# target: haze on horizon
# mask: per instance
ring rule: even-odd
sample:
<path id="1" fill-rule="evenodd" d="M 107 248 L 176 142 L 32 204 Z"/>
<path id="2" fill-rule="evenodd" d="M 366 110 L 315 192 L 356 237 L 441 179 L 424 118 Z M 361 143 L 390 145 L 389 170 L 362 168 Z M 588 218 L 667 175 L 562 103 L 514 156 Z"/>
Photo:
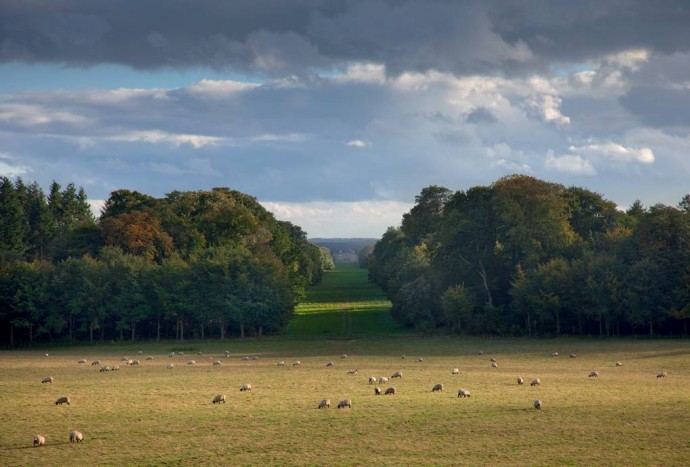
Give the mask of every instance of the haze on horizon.
<path id="1" fill-rule="evenodd" d="M 123 187 L 158 197 L 170 192 L 226 186 L 256 197 L 279 218 L 301 225 L 311 237 L 379 237 L 389 225 L 397 225 L 424 186 L 441 185 L 454 190 L 489 184 L 503 176 L 517 172 L 560 183 L 587 187 L 624 207 L 639 199 L 646 205 L 676 205 L 690 190 L 690 5 L 681 0 L 658 3 L 616 0 L 457 2 L 438 0 L 308 0 L 301 2 L 265 0 L 187 2 L 166 0 L 139 1 L 0 1 L 0 175 L 35 181 L 46 187 L 53 181 L 82 185 L 95 205 Z"/>

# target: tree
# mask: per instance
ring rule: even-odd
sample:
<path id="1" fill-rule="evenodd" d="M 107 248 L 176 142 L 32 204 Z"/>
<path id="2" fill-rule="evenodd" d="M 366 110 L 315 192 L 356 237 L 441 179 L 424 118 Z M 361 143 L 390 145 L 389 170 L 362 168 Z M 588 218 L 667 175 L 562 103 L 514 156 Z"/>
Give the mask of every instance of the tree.
<path id="1" fill-rule="evenodd" d="M 28 222 L 23 208 L 21 199 L 11 180 L 6 177 L 0 177 L 0 252 L 5 256 L 9 255 L 18 258 L 23 258 L 28 248 L 26 241 L 28 234 Z"/>

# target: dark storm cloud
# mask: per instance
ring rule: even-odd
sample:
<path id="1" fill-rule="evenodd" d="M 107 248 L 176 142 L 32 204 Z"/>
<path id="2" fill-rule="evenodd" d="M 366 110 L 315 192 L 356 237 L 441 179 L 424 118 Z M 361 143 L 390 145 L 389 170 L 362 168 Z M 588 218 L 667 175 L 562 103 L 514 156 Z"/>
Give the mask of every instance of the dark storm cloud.
<path id="1" fill-rule="evenodd" d="M 113 62 L 141 69 L 205 67 L 269 73 L 300 73 L 313 68 L 326 68 L 353 61 L 369 61 L 385 64 L 388 73 L 395 74 L 409 70 L 421 71 L 432 69 L 460 74 L 533 70 L 548 66 L 551 61 L 574 62 L 635 47 L 642 47 L 667 53 L 687 50 L 690 43 L 690 5 L 680 1 L 655 2 L 607 0 L 568 2 L 523 1 L 481 2 L 455 2 L 439 0 L 376 1 L 370 0 L 303 0 L 296 2 L 277 0 L 192 1 L 170 0 L 54 0 L 36 1 L 0 0 L 0 62 L 51 62 L 80 67 Z"/>

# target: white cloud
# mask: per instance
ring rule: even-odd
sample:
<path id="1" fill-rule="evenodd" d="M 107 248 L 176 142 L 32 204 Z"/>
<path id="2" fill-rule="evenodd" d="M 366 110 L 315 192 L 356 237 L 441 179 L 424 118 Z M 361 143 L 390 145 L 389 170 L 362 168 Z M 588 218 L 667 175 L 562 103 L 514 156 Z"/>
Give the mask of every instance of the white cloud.
<path id="1" fill-rule="evenodd" d="M 156 144 L 162 143 L 171 145 L 174 147 L 178 147 L 184 144 L 188 144 L 198 149 L 208 145 L 216 145 L 222 142 L 224 138 L 203 135 L 181 134 L 175 134 L 157 130 L 149 130 L 145 131 L 135 131 L 119 135 L 104 138 L 111 141 L 134 142 L 142 142 Z"/>
<path id="2" fill-rule="evenodd" d="M 24 127 L 28 127 L 51 124 L 52 123 L 66 123 L 70 124 L 81 123 L 85 121 L 84 117 L 67 110 L 61 110 L 49 109 L 39 105 L 21 104 L 3 104 L 0 108 L 0 122 L 15 124 Z"/>
<path id="3" fill-rule="evenodd" d="M 344 72 L 333 76 L 329 79 L 337 83 L 360 83 L 376 85 L 376 84 L 380 85 L 386 83 L 386 74 L 385 65 L 373 63 L 354 63 L 348 65 Z"/>
<path id="4" fill-rule="evenodd" d="M 190 93 L 202 97 L 209 97 L 211 98 L 226 97 L 254 89 L 260 86 L 259 84 L 229 80 L 212 80 L 204 79 L 199 82 L 192 85 L 187 88 Z"/>
<path id="5" fill-rule="evenodd" d="M 568 151 L 586 156 L 607 159 L 619 162 L 627 162 L 625 163 L 636 162 L 646 164 L 650 164 L 654 162 L 655 158 L 653 151 L 647 147 L 626 147 L 620 144 L 612 142 L 607 142 L 599 144 L 590 144 L 582 146 L 570 146 Z"/>
<path id="6" fill-rule="evenodd" d="M 546 157 L 544 165 L 545 165 L 546 169 L 564 173 L 568 173 L 576 175 L 596 175 L 596 171 L 589 161 L 582 158 L 581 156 L 573 154 L 569 154 L 558 156 L 554 155 L 553 151 L 548 151 Z"/>
<path id="7" fill-rule="evenodd" d="M 13 163 L 14 158 L 10 154 L 4 153 L 0 153 L 0 175 L 10 178 L 20 176 L 32 171 L 29 167 L 19 164 Z"/>
<path id="8" fill-rule="evenodd" d="M 412 208 L 413 204 L 394 201 L 382 201 L 371 200 L 352 202 L 307 202 L 303 203 L 262 201 L 262 205 L 279 219 L 291 222 L 302 227 L 307 233 L 309 237 L 368 237 L 377 238 L 381 236 L 389 226 L 399 226 L 403 215 Z"/>
<path id="9" fill-rule="evenodd" d="M 529 108 L 535 111 L 542 117 L 545 122 L 552 122 L 560 126 L 566 126 L 570 124 L 570 118 L 564 115 L 560 111 L 560 106 L 562 102 L 561 98 L 551 95 L 544 94 L 532 96 L 525 100 L 525 105 Z"/>
<path id="10" fill-rule="evenodd" d="M 355 140 L 351 140 L 346 143 L 347 146 L 359 148 L 364 148 L 369 147 L 371 146 L 371 142 L 366 141 L 357 139 Z"/>

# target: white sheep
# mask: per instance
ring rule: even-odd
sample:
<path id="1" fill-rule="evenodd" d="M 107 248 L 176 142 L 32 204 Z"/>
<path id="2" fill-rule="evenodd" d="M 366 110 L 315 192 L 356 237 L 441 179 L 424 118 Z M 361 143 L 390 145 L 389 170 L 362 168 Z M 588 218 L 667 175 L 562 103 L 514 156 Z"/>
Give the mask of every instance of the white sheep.
<path id="1" fill-rule="evenodd" d="M 99 360 L 93 360 L 91 363 L 92 366 L 96 365 L 100 365 L 101 363 L 101 361 Z"/>
<path id="2" fill-rule="evenodd" d="M 340 401 L 337 407 L 338 409 L 347 407 L 350 408 L 351 408 L 352 404 L 350 399 L 345 399 L 341 401 Z"/>
<path id="3" fill-rule="evenodd" d="M 391 377 L 391 379 L 396 378 L 402 378 L 402 372 L 400 371 L 396 371 Z"/>
<path id="4" fill-rule="evenodd" d="M 132 366 L 136 366 L 140 365 L 140 361 L 137 359 L 135 359 L 131 361 L 130 365 Z"/>
<path id="5" fill-rule="evenodd" d="M 252 361 L 256 361 L 259 360 L 259 356 L 252 356 L 251 359 Z"/>
<path id="6" fill-rule="evenodd" d="M 241 358 L 241 361 L 248 361 L 250 360 L 249 357 L 250 356 L 245 356 Z"/>
<path id="7" fill-rule="evenodd" d="M 283 361 L 279 361 L 277 365 L 278 366 L 285 366 L 285 362 Z"/>
<path id="8" fill-rule="evenodd" d="M 656 374 L 657 378 L 665 378 L 667 376 L 667 372 L 666 371 L 662 371 Z"/>
<path id="9" fill-rule="evenodd" d="M 477 355 L 481 356 L 484 355 L 484 351 L 483 350 L 479 350 L 477 353 Z"/>
<path id="10" fill-rule="evenodd" d="M 556 357 L 560 355 L 559 354 L 558 352 L 553 352 L 552 355 L 552 357 Z"/>
<path id="11" fill-rule="evenodd" d="M 381 392 L 380 386 L 379 388 L 378 386 L 374 388 L 375 395 L 381 395 L 382 390 Z"/>
<path id="12" fill-rule="evenodd" d="M 224 403 L 226 402 L 226 398 L 224 394 L 219 394 L 214 397 L 212 401 L 213 404 L 222 403 L 220 402 Z"/>
<path id="13" fill-rule="evenodd" d="M 534 408 L 540 410 L 542 405 L 541 401 L 537 399 L 537 400 L 534 401 Z"/>
<path id="14" fill-rule="evenodd" d="M 344 354 L 339 358 L 343 359 L 348 358 L 348 355 L 346 354 Z"/>
<path id="15" fill-rule="evenodd" d="M 78 443 L 83 441 L 84 437 L 82 433 L 78 431 L 72 431 L 69 433 L 69 437 L 70 443 Z"/>
<path id="16" fill-rule="evenodd" d="M 178 355 L 183 356 L 184 356 L 184 352 L 182 351 L 181 350 L 178 354 Z"/>
<path id="17" fill-rule="evenodd" d="M 149 361 L 154 359 L 154 357 L 149 355 L 150 356 L 147 356 L 145 360 Z"/>
<path id="18" fill-rule="evenodd" d="M 143 355 L 144 351 L 143 353 L 143 350 L 140 350 L 136 353 L 139 355 Z"/>
<path id="19" fill-rule="evenodd" d="M 432 392 L 442 392 L 444 388 L 444 385 L 440 383 L 436 384 L 435 384 L 432 389 Z"/>
<path id="20" fill-rule="evenodd" d="M 175 357 L 176 353 L 173 351 L 169 353 L 168 357 L 170 358 Z"/>
<path id="21" fill-rule="evenodd" d="M 492 368 L 498 368 L 498 366 L 496 362 L 492 362 L 491 365 Z"/>
<path id="22" fill-rule="evenodd" d="M 248 391 L 252 391 L 252 387 L 251 384 L 245 384 L 241 386 L 240 390 L 241 392 Z"/>
<path id="23" fill-rule="evenodd" d="M 592 378 L 593 377 L 597 377 L 599 376 L 598 371 L 591 371 L 588 376 L 588 377 Z"/>
<path id="24" fill-rule="evenodd" d="M 490 362 L 491 362 L 495 363 L 496 361 L 497 360 L 493 357 L 490 357 Z"/>
<path id="25" fill-rule="evenodd" d="M 458 375 L 459 373 L 459 369 L 457 368 L 453 368 L 451 374 L 454 375 Z"/>
<path id="26" fill-rule="evenodd" d="M 331 403 L 330 399 L 325 399 L 321 400 L 318 406 L 319 409 L 328 408 L 330 408 Z"/>
<path id="27" fill-rule="evenodd" d="M 134 361 L 133 359 L 128 359 L 126 363 L 128 365 L 132 365 Z"/>
<path id="28" fill-rule="evenodd" d="M 119 365 L 114 365 L 111 367 L 111 371 L 119 371 Z"/>
<path id="29" fill-rule="evenodd" d="M 524 384 L 524 378 L 520 376 L 518 376 L 517 379 L 517 384 L 520 385 Z"/>
<path id="30" fill-rule="evenodd" d="M 388 377 L 383 376 L 381 377 L 380 377 L 378 382 L 381 384 L 383 383 L 387 383 L 388 381 Z"/>
<path id="31" fill-rule="evenodd" d="M 396 390 L 395 387 L 391 387 L 387 388 L 384 394 L 387 395 L 394 395 L 396 394 Z"/>
<path id="32" fill-rule="evenodd" d="M 404 354 L 400 357 L 403 359 L 407 358 L 406 357 Z"/>
<path id="33" fill-rule="evenodd" d="M 173 369 L 174 367 L 174 363 L 171 362 L 167 364 L 166 367 L 168 369 Z"/>
<path id="34" fill-rule="evenodd" d="M 203 351 L 199 351 L 198 350 L 197 355 L 202 356 L 204 355 Z"/>
<path id="35" fill-rule="evenodd" d="M 616 363 L 615 361 L 615 366 L 617 367 L 621 367 L 623 365 L 622 362 L 618 361 Z"/>
<path id="36" fill-rule="evenodd" d="M 334 362 L 333 361 L 329 361 L 326 363 L 326 367 L 332 367 L 334 366 Z"/>
<path id="37" fill-rule="evenodd" d="M 457 397 L 460 398 L 471 397 L 471 393 L 468 390 L 461 388 L 458 391 L 458 393 Z"/>
<path id="38" fill-rule="evenodd" d="M 368 380 L 369 384 L 375 384 L 377 382 L 377 378 L 373 376 L 370 376 Z"/>
<path id="39" fill-rule="evenodd" d="M 572 352 L 569 356 L 569 358 L 577 358 L 577 355 L 573 353 Z"/>
<path id="40" fill-rule="evenodd" d="M 292 366 L 294 367 L 295 366 L 299 366 L 301 365 L 301 361 L 297 360 L 298 361 L 293 362 Z"/>
<path id="41" fill-rule="evenodd" d="M 78 362 L 78 364 L 85 364 L 86 362 L 86 360 L 84 359 L 80 359 Z"/>
<path id="42" fill-rule="evenodd" d="M 52 376 L 47 376 L 42 379 L 41 383 L 53 383 L 54 379 Z"/>
<path id="43" fill-rule="evenodd" d="M 66 396 L 62 396 L 55 401 L 55 405 L 61 405 L 64 403 L 66 403 L 68 405 L 70 405 L 70 398 Z"/>
<path id="44" fill-rule="evenodd" d="M 129 360 L 127 356 L 121 356 L 120 361 L 128 362 L 127 361 Z"/>
<path id="45" fill-rule="evenodd" d="M 214 366 L 218 366 L 222 365 L 222 362 L 219 360 L 215 360 L 213 363 Z"/>
<path id="46" fill-rule="evenodd" d="M 351 376 L 356 375 L 358 374 L 358 370 L 356 369 L 352 369 L 347 372 L 347 374 Z"/>
<path id="47" fill-rule="evenodd" d="M 540 379 L 538 378 L 536 378 L 532 380 L 530 384 L 532 386 L 540 385 Z"/>
<path id="48" fill-rule="evenodd" d="M 104 366 L 99 369 L 99 372 L 109 372 L 111 370 L 110 366 Z"/>
<path id="49" fill-rule="evenodd" d="M 187 363 L 187 365 L 196 365 L 196 364 L 195 360 L 189 360 Z"/>
<path id="50" fill-rule="evenodd" d="M 423 358 L 421 356 L 418 360 L 418 362 L 423 362 Z"/>
<path id="51" fill-rule="evenodd" d="M 41 435 L 37 434 L 34 436 L 33 445 L 34 446 L 45 446 L 45 437 Z"/>

